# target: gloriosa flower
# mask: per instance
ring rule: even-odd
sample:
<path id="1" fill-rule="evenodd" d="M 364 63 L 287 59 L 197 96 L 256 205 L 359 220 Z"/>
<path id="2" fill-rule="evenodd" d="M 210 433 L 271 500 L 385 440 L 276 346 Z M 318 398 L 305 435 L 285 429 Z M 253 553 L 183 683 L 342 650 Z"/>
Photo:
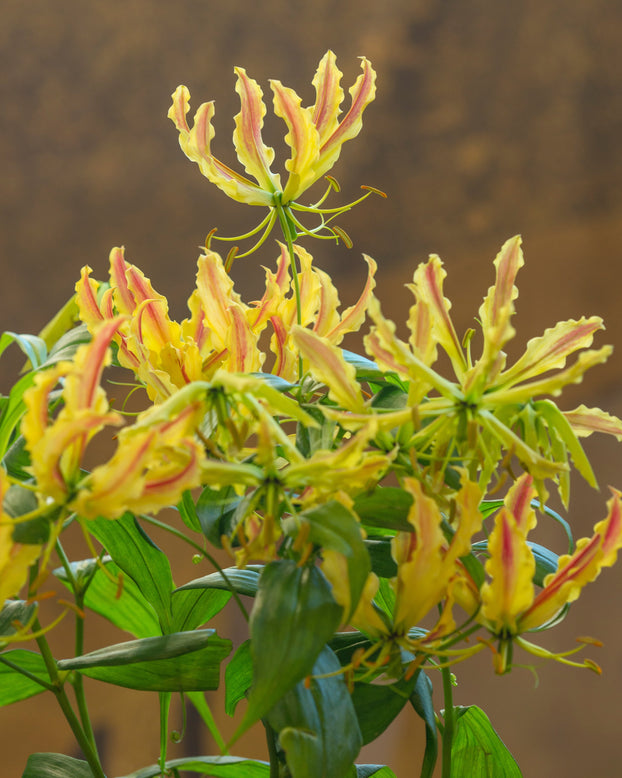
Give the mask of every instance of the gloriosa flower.
<path id="1" fill-rule="evenodd" d="M 491 580 L 483 584 L 481 591 L 481 608 L 475 617 L 499 640 L 499 650 L 496 655 L 496 670 L 504 673 L 511 665 L 511 647 L 514 642 L 534 654 L 567 662 L 565 658 L 570 653 L 554 655 L 524 639 L 521 634 L 536 630 L 553 621 L 566 605 L 576 600 L 586 584 L 596 579 L 603 567 L 613 566 L 622 545 L 622 504 L 620 491 L 612 490 L 613 497 L 608 501 L 608 513 L 606 518 L 595 525 L 593 537 L 578 540 L 574 553 L 560 556 L 557 571 L 546 576 L 541 590 L 536 594 L 533 580 L 536 566 L 533 552 L 527 540 L 528 533 L 537 523 L 530 503 L 535 495 L 532 477 L 525 473 L 515 483 L 504 500 L 504 506 L 495 516 L 495 525 L 488 542 L 489 558 L 484 566 Z M 594 664 L 587 660 L 584 666 L 594 669 Z"/>
<path id="2" fill-rule="evenodd" d="M 529 341 L 522 357 L 507 369 L 503 347 L 516 334 L 510 322 L 518 293 L 513 281 L 524 262 L 518 236 L 507 241 L 495 259 L 496 279 L 479 310 L 483 342 L 481 356 L 474 362 L 471 355 L 472 331 L 461 341 L 450 317 L 450 303 L 443 295 L 444 272 L 440 258 L 434 255 L 417 269 L 410 289 L 416 298 L 408 320 L 411 335 L 408 344 L 395 337 L 395 325 L 383 316 L 376 298 L 371 299 L 368 312 L 374 324 L 365 341 L 367 351 L 382 369 L 395 373 L 409 385 L 406 408 L 376 416 L 381 429 L 401 428 L 400 438 L 433 468 L 444 468 L 446 462 L 462 461 L 484 489 L 503 455 L 515 455 L 535 478 L 542 497 L 544 493 L 543 480 L 549 476 L 557 482 L 565 505 L 569 497 L 568 458 L 593 487 L 596 479 L 577 437 L 600 431 L 622 436 L 622 421 L 599 410 L 580 407 L 564 414 L 550 399 L 537 399 L 546 395 L 558 396 L 565 385 L 580 382 L 587 368 L 605 361 L 613 350 L 608 345 L 596 350 L 589 349 L 596 331 L 603 328 L 602 320 L 596 316 L 561 322 Z M 352 369 L 335 370 L 331 365 L 340 360 L 335 350 L 323 349 L 294 333 L 294 339 L 319 379 L 327 384 L 334 400 L 350 413 L 340 415 L 340 422 L 351 428 L 367 423 L 372 410 L 365 401 Z M 455 378 L 447 379 L 434 367 L 439 345 L 449 358 Z M 567 357 L 585 348 L 574 363 L 566 368 Z"/>
<path id="3" fill-rule="evenodd" d="M 166 402 L 139 415 L 135 423 L 119 432 L 117 451 L 108 462 L 96 467 L 91 475 L 85 475 L 82 466 L 86 446 L 94 435 L 108 425 L 121 425 L 121 415 L 110 411 L 106 394 L 100 384 L 102 372 L 111 359 L 109 345 L 122 320 L 115 317 L 100 323 L 91 342 L 78 348 L 73 361 L 63 361 L 37 375 L 33 386 L 23 394 L 26 411 L 21 427 L 31 459 L 31 470 L 35 479 L 37 492 L 42 500 L 76 511 L 88 519 L 100 515 L 115 518 L 126 510 L 154 511 L 179 500 L 183 491 L 199 484 L 200 464 L 205 455 L 203 448 L 193 437 L 204 413 L 206 384 L 192 384 L 179 391 Z M 49 415 L 52 392 L 61 378 L 64 384 L 58 398 L 64 404 L 54 418 Z"/>
<path id="4" fill-rule="evenodd" d="M 479 487 L 463 474 L 461 486 L 453 498 L 454 532 L 449 540 L 443 530 L 444 518 L 436 499 L 426 494 L 420 481 L 413 478 L 405 478 L 402 488 L 414 498 L 407 518 L 412 527 L 412 532 L 398 532 L 392 541 L 392 554 L 397 566 L 397 575 L 390 583 L 395 599 L 390 619 L 379 611 L 373 601 L 378 590 L 379 582 L 375 574 L 370 574 L 362 596 L 349 623 L 375 640 L 396 641 L 411 650 L 426 650 L 426 646 L 438 647 L 438 642 L 455 630 L 452 608 L 454 600 L 454 589 L 465 574 L 459 560 L 470 552 L 472 536 L 482 528 L 482 516 L 478 507 L 482 496 Z M 333 587 L 333 594 L 348 613 L 351 608 L 347 587 L 344 583 L 344 569 L 338 554 L 325 554 L 323 570 Z M 442 613 L 434 627 L 416 639 L 408 634 L 438 605 L 442 605 Z"/>
<path id="5" fill-rule="evenodd" d="M 193 128 L 189 127 L 186 116 L 189 110 L 190 91 L 181 84 L 173 94 L 173 103 L 168 115 L 178 129 L 181 148 L 190 159 L 198 164 L 204 176 L 235 200 L 253 205 L 274 206 L 277 200 L 284 206 L 295 200 L 307 189 L 330 170 L 339 157 L 343 143 L 355 137 L 362 127 L 362 112 L 375 97 L 375 73 L 367 59 L 362 58 L 362 72 L 351 89 L 352 103 L 343 120 L 338 119 L 344 94 L 340 84 L 342 73 L 338 70 L 334 53 L 328 50 L 321 61 L 313 81 L 316 93 L 315 105 L 305 108 L 301 106 L 301 99 L 292 89 L 285 87 L 277 80 L 270 80 L 275 114 L 284 120 L 288 130 L 285 140 L 291 150 L 291 158 L 284 164 L 290 175 L 283 188 L 279 175 L 270 169 L 275 151 L 264 144 L 261 133 L 266 109 L 261 88 L 242 68 L 235 68 L 237 79 L 236 90 L 240 96 L 241 111 L 235 118 L 234 144 L 238 158 L 251 179 L 237 173 L 213 156 L 210 145 L 215 132 L 211 123 L 214 112 L 214 102 L 203 103 L 195 112 Z"/>
<path id="6" fill-rule="evenodd" d="M 247 306 L 237 293 L 219 255 L 209 250 L 199 257 L 196 287 L 187 302 L 192 316 L 179 323 L 168 318 L 168 301 L 155 290 L 139 269 L 125 260 L 122 248 L 114 248 L 110 255 L 110 286 L 98 297 L 100 284 L 90 278 L 90 268 L 85 267 L 76 286 L 80 316 L 92 333 L 104 322 L 118 320 L 114 338 L 119 347 L 118 360 L 125 367 L 129 368 L 145 386 L 152 401 L 160 402 L 188 383 L 199 380 L 210 381 L 218 368 L 229 372 L 248 373 L 260 371 L 266 356 L 259 346 L 259 338 L 269 324 L 273 331 L 269 347 L 274 355 L 273 373 L 287 380 L 296 380 L 298 367 L 298 351 L 292 338 L 292 329 L 297 315 L 287 250 L 281 245 L 275 273 L 266 269 L 266 288 L 262 299 Z M 368 271 L 367 281 L 359 300 L 340 314 L 338 293 L 327 273 L 312 266 L 312 256 L 297 245 L 295 251 L 301 266 L 298 279 L 300 294 L 302 324 L 320 335 L 332 344 L 339 344 L 346 333 L 357 331 L 362 324 L 374 286 L 375 262 L 366 256 Z"/>
<path id="7" fill-rule="evenodd" d="M 375 97 L 375 73 L 367 59 L 361 58 L 362 73 L 350 89 L 351 105 L 343 117 L 339 119 L 344 93 L 340 85 L 342 74 L 337 68 L 335 55 L 329 50 L 321 60 L 313 82 L 316 93 L 315 105 L 302 108 L 300 97 L 290 88 L 283 86 L 279 80 L 271 80 L 274 111 L 286 124 L 285 142 L 291 150 L 291 157 L 284 165 L 289 175 L 284 187 L 278 174 L 271 171 L 275 150 L 265 145 L 262 136 L 263 122 L 266 111 L 261 88 L 242 68 L 234 68 L 237 76 L 236 90 L 240 97 L 241 109 L 235 120 L 233 140 L 237 156 L 248 176 L 240 174 L 223 163 L 211 153 L 211 143 L 215 132 L 211 122 L 215 111 L 213 101 L 201 104 L 195 113 L 193 127 L 189 126 L 186 116 L 189 110 L 190 94 L 186 86 L 180 85 L 172 95 L 173 103 L 168 114 L 178 130 L 180 146 L 188 158 L 197 163 L 203 175 L 233 199 L 248 204 L 269 207 L 268 215 L 257 227 L 239 238 L 221 238 L 225 240 L 243 239 L 264 231 L 254 247 L 241 256 L 249 254 L 265 241 L 278 218 L 284 235 L 293 238 L 299 233 L 313 235 L 329 231 L 320 237 L 342 239 L 350 246 L 348 236 L 339 227 L 330 227 L 329 223 L 373 192 L 386 196 L 368 186 L 362 198 L 337 208 L 328 209 L 321 206 L 332 189 L 338 189 L 337 181 L 329 178 L 329 190 L 313 205 L 303 205 L 295 201 L 310 187 L 330 170 L 338 159 L 343 144 L 361 131 L 363 110 Z M 319 225 L 307 229 L 295 215 L 294 211 L 312 213 L 320 218 Z M 213 235 L 215 230 L 208 237 L 207 248 Z"/>

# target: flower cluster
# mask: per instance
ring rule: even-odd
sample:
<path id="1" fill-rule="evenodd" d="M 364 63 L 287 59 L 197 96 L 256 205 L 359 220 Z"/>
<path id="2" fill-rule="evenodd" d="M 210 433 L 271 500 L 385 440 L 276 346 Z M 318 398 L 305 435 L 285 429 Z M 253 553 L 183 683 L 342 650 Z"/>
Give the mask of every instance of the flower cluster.
<path id="1" fill-rule="evenodd" d="M 103 776 L 86 709 L 80 673 L 121 685 L 158 691 L 162 713 L 172 690 L 188 694 L 207 720 L 205 701 L 194 693 L 216 688 L 228 642 L 200 627 L 233 597 L 246 616 L 239 594 L 255 597 L 249 623 L 251 643 L 241 646 L 226 674 L 239 677 L 227 700 L 248 696 L 248 708 L 235 736 L 262 719 L 293 775 L 349 776 L 366 728 L 381 731 L 388 722 L 372 722 L 368 699 L 382 699 L 392 711 L 398 698 L 431 708 L 419 673 L 432 666 L 445 673 L 446 718 L 453 716 L 448 667 L 489 647 L 497 673 L 511 670 L 515 645 L 537 656 L 598 670 L 592 659 L 570 660 L 576 649 L 555 655 L 526 637 L 556 625 L 589 582 L 614 563 L 622 543 L 622 494 L 612 488 L 605 518 L 574 545 L 569 524 L 570 549 L 561 556 L 527 538 L 552 512 L 546 503 L 551 482 L 568 508 L 572 464 L 593 488 L 598 482 L 579 439 L 599 431 L 622 439 L 622 421 L 597 408 L 560 409 L 555 398 L 612 354 L 610 346 L 591 347 L 604 322 L 596 316 L 560 322 L 528 342 L 522 355 L 509 366 L 504 349 L 515 333 L 516 276 L 524 261 L 519 236 L 507 240 L 494 260 L 496 276 L 478 311 L 479 331 L 457 334 L 443 286 L 446 272 L 435 254 L 415 269 L 405 342 L 374 296 L 376 262 L 366 256 L 367 278 L 357 302 L 343 311 L 333 280 L 296 241 L 302 236 L 345 237 L 331 219 L 351 207 L 302 206 L 298 198 L 336 164 L 343 143 L 360 133 L 363 112 L 375 95 L 375 73 L 364 57 L 347 114 L 339 119 L 343 93 L 333 53 L 326 53 L 314 78 L 316 104 L 305 109 L 294 91 L 273 80 L 274 111 L 287 125 L 287 182 L 271 170 L 274 153 L 261 138 L 265 109 L 259 84 L 236 68 L 241 104 L 232 141 L 247 175 L 234 172 L 211 153 L 213 102 L 201 105 L 188 126 L 189 90 L 177 88 L 170 113 L 184 152 L 210 181 L 236 201 L 269 208 L 256 249 L 279 220 L 283 235 L 274 267 L 266 269 L 263 295 L 246 303 L 234 289 L 230 263 L 207 245 L 200 257 L 186 320 L 172 321 L 167 300 L 118 247 L 111 251 L 108 282 L 96 281 L 85 266 L 76 287 L 75 303 L 81 325 L 62 336 L 48 355 L 46 339 L 16 335 L 33 368 L 0 403 L 0 605 L 0 647 L 28 636 L 38 639 L 50 682 L 0 653 L 0 668 L 55 692 L 67 716 L 63 684 L 71 676 L 81 718 L 68 716 L 94 776 Z M 77 657 L 55 664 L 36 620 L 36 599 L 54 551 L 63 566 L 54 573 L 75 595 Z M 228 551 L 236 565 L 175 587 L 166 555 L 139 528 L 138 520 L 174 534 L 215 564 L 206 543 Z M 82 657 L 82 620 L 89 606 L 138 638 Z M 144 405 L 138 413 L 112 407 L 102 381 L 109 366 L 130 371 L 130 385 Z M 83 528 L 93 558 L 76 565 L 67 560 L 61 533 L 74 520 Z M 129 580 L 130 595 L 117 586 L 113 605 L 97 575 L 112 577 L 105 554 Z M 341 346 L 369 320 L 364 357 Z M 151 517 L 164 507 L 176 507 L 187 533 Z M 153 775 L 177 773 L 185 765 L 166 763 L 165 746 Z M 113 453 L 101 455 L 95 444 L 108 432 L 114 439 Z M 319 226 L 308 230 L 298 218 L 300 212 L 319 216 Z M 336 737 L 317 722 L 340 719 Z M 273 759 L 270 775 L 283 772 Z M 426 761 L 430 776 L 436 751 Z"/>

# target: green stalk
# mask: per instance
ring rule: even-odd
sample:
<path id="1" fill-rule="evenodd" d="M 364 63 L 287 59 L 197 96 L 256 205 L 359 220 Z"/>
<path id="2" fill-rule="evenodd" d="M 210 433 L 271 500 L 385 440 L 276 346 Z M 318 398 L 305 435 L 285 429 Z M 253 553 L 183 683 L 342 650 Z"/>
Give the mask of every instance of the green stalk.
<path id="1" fill-rule="evenodd" d="M 78 585 L 60 540 L 56 540 L 56 550 L 73 590 L 78 613 L 76 613 L 75 642 L 74 648 L 76 657 L 81 656 L 84 650 L 84 618 L 79 614 L 83 612 L 85 590 Z M 89 740 L 95 753 L 98 753 L 97 746 L 87 705 L 82 674 L 76 673 L 72 681 L 75 696 L 81 723 L 85 735 Z"/>
<path id="2" fill-rule="evenodd" d="M 442 736 L 442 774 L 441 778 L 451 778 L 451 755 L 455 722 L 453 700 L 452 675 L 450 668 L 447 666 L 442 666 L 441 671 L 443 681 L 444 709 L 443 717 L 444 721 L 444 726 Z"/>
<path id="3" fill-rule="evenodd" d="M 97 752 L 82 728 L 63 687 L 63 682 L 59 676 L 55 660 L 45 637 L 41 634 L 36 641 L 54 687 L 53 690 L 58 703 L 78 743 L 95 778 L 106 778 Z M 37 619 L 33 625 L 36 631 L 40 630 L 41 626 Z"/>
<path id="4" fill-rule="evenodd" d="M 272 727 L 269 724 L 266 719 L 262 719 L 265 730 L 270 763 L 270 767 L 269 778 L 279 778 L 279 760 L 276 745 L 276 734 Z"/>
<path id="5" fill-rule="evenodd" d="M 159 765 L 162 776 L 166 775 L 166 763 L 168 743 L 168 724 L 170 705 L 172 696 L 170 692 L 159 692 L 160 712 L 160 750 Z"/>
<path id="6" fill-rule="evenodd" d="M 279 199 L 274 206 L 278 215 L 279 222 L 288 250 L 290 261 L 290 265 L 296 302 L 297 325 L 302 326 L 302 310 L 300 288 L 292 237 L 291 232 L 290 223 Z M 302 380 L 303 374 L 303 365 L 302 356 L 299 355 L 298 364 L 299 379 Z"/>

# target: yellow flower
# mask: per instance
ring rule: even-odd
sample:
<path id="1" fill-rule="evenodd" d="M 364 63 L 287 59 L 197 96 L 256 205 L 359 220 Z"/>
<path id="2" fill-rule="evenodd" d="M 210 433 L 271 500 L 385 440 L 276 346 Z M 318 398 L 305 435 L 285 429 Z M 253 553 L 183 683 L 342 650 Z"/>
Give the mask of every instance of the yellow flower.
<path id="1" fill-rule="evenodd" d="M 4 498 L 9 487 L 9 480 L 4 470 L 0 467 L 0 611 L 6 600 L 18 594 L 21 589 L 27 581 L 29 568 L 40 556 L 43 545 L 18 543 L 14 541 L 13 536 L 15 525 L 14 519 L 2 509 Z"/>
<path id="2" fill-rule="evenodd" d="M 455 531 L 450 540 L 446 538 L 443 528 L 443 516 L 436 500 L 425 494 L 422 484 L 414 478 L 404 479 L 403 488 L 414 498 L 407 518 L 412 527 L 412 532 L 398 532 L 392 542 L 392 554 L 397 566 L 397 576 L 390 582 L 396 598 L 391 619 L 381 616 L 373 601 L 380 583 L 373 572 L 369 576 L 361 598 L 349 623 L 375 640 L 398 641 L 412 650 L 438 649 L 440 641 L 456 629 L 452 613 L 455 588 L 464 574 L 459 559 L 470 552 L 472 536 L 482 527 L 482 516 L 478 507 L 482 496 L 478 486 L 463 475 L 461 487 L 454 497 Z M 344 566 L 338 554 L 326 555 L 323 571 L 333 586 L 333 593 L 336 598 L 349 597 L 348 588 L 343 582 Z M 409 633 L 438 605 L 442 605 L 442 612 L 434 627 L 419 638 L 410 638 Z M 350 606 L 349 601 L 338 599 L 348 612 Z"/>
<path id="3" fill-rule="evenodd" d="M 581 407 L 564 414 L 546 395 L 558 396 L 566 385 L 580 382 L 587 368 L 605 361 L 611 353 L 610 345 L 596 350 L 589 349 L 595 333 L 604 326 L 597 316 L 561 322 L 528 342 L 525 352 L 516 363 L 506 369 L 505 344 L 516 334 L 510 322 L 518 293 L 513 281 L 523 262 L 519 236 L 506 241 L 495 260 L 496 279 L 479 310 L 483 344 L 480 358 L 473 362 L 471 351 L 472 330 L 461 341 L 450 318 L 450 303 L 443 295 L 444 268 L 436 255 L 417 268 L 410 288 L 416 298 L 408 319 L 411 334 L 407 344 L 395 336 L 395 325 L 383 316 L 378 301 L 372 297 L 367 310 L 374 326 L 365 340 L 366 350 L 383 370 L 395 373 L 409 385 L 406 409 L 379 413 L 364 403 L 360 388 L 353 378 L 353 371 L 335 370 L 335 354 L 298 344 L 304 356 L 310 360 L 312 372 L 327 385 L 334 400 L 350 413 L 340 415 L 339 422 L 350 428 L 367 423 L 372 412 L 382 430 L 400 429 L 400 441 L 405 448 L 412 448 L 420 460 L 429 460 L 431 468 L 444 468 L 447 461 L 462 462 L 484 489 L 504 455 L 516 455 L 525 469 L 534 474 L 540 493 L 544 497 L 543 479 L 554 478 L 565 505 L 569 496 L 569 458 L 592 486 L 597 482 L 577 437 L 600 431 L 622 436 L 622 421 L 599 410 Z M 435 366 L 439 346 L 448 355 L 454 376 L 447 379 Z M 566 367 L 568 356 L 583 349 L 574 363 Z"/>
<path id="4" fill-rule="evenodd" d="M 201 467 L 205 459 L 204 447 L 194 437 L 205 411 L 206 384 L 192 384 L 179 391 L 167 401 L 140 414 L 134 424 L 121 430 L 118 436 L 117 449 L 108 461 L 98 466 L 80 482 L 78 492 L 69 507 L 86 519 L 101 516 L 112 519 L 117 518 L 128 510 L 134 513 L 156 512 L 162 508 L 177 503 L 185 490 L 193 488 L 201 484 Z"/>
<path id="5" fill-rule="evenodd" d="M 99 283 L 90 278 L 90 267 L 83 268 L 80 281 L 76 285 L 77 299 L 81 318 L 93 333 L 104 323 L 122 316 L 115 331 L 119 363 L 131 370 L 144 385 L 153 401 L 160 402 L 188 383 L 199 380 L 211 380 L 218 368 L 231 372 L 248 373 L 261 371 L 266 355 L 259 346 L 259 338 L 268 325 L 274 330 L 269 346 L 275 357 L 271 372 L 288 380 L 297 379 L 298 351 L 292 333 L 297 311 L 286 247 L 281 245 L 275 273 L 266 269 L 266 291 L 259 301 L 246 305 L 235 290 L 218 253 L 208 251 L 199 257 L 196 287 L 188 301 L 191 316 L 180 323 L 169 319 L 167 299 L 154 290 L 150 282 L 137 267 L 127 262 L 121 248 L 114 248 L 110 255 L 110 287 L 98 298 Z M 374 286 L 375 262 L 367 257 L 368 273 L 366 284 L 358 301 L 340 314 L 338 293 L 327 273 L 313 267 L 311 254 L 296 245 L 295 250 L 300 262 L 299 284 L 302 324 L 334 344 L 340 343 L 345 334 L 360 329 Z"/>
<path id="6" fill-rule="evenodd" d="M 99 328 L 90 344 L 79 347 L 72 362 L 63 361 L 36 375 L 33 386 L 24 393 L 25 414 L 20 425 L 31 457 L 31 470 L 35 478 L 39 494 L 62 505 L 70 499 L 81 476 L 80 468 L 84 452 L 90 439 L 106 425 L 120 425 L 121 415 L 110 411 L 105 393 L 99 384 L 104 367 L 110 362 L 109 343 L 120 325 L 120 319 L 116 317 L 108 320 Z M 54 419 L 50 415 L 49 407 L 52 391 L 61 379 L 65 380 L 61 395 L 63 406 Z"/>
<path id="7" fill-rule="evenodd" d="M 486 571 L 491 580 L 483 584 L 481 591 L 481 608 L 476 618 L 499 640 L 499 651 L 496 656 L 496 670 L 504 673 L 511 664 L 511 647 L 513 641 L 533 654 L 565 661 L 566 654 L 554 655 L 520 637 L 522 633 L 539 629 L 555 619 L 565 606 L 577 599 L 586 584 L 596 579 L 602 568 L 613 565 L 622 546 L 622 503 L 620 493 L 612 489 L 612 497 L 608 502 L 608 515 L 604 520 L 596 524 L 592 538 L 583 538 L 578 541 L 574 553 L 559 557 L 557 571 L 546 576 L 541 590 L 536 594 L 533 579 L 535 571 L 535 559 L 527 539 L 528 532 L 535 526 L 535 516 L 530 506 L 534 494 L 533 479 L 525 473 L 513 486 L 504 501 L 504 506 L 495 517 L 495 525 L 489 539 L 488 550 L 490 556 L 486 563 Z M 593 663 L 587 661 L 584 666 L 593 667 Z"/>
<path id="8" fill-rule="evenodd" d="M 186 86 L 179 86 L 173 94 L 173 103 L 168 115 L 178 129 L 180 145 L 187 157 L 198 164 L 203 175 L 235 200 L 253 205 L 273 207 L 277 202 L 285 206 L 295 200 L 316 181 L 327 173 L 338 159 L 343 143 L 357 135 L 362 127 L 362 112 L 375 97 L 375 73 L 366 59 L 362 58 L 362 72 L 351 89 L 352 105 L 343 118 L 339 120 L 340 107 L 344 96 L 340 83 L 342 74 L 337 68 L 334 54 L 329 50 L 321 60 L 313 82 L 317 94 L 314 106 L 302 108 L 300 96 L 276 80 L 270 82 L 274 97 L 274 113 L 284 120 L 288 131 L 284 139 L 291 150 L 291 158 L 284 164 L 289 173 L 287 183 L 282 187 L 279 175 L 272 172 L 270 167 L 274 158 L 274 150 L 265 145 L 262 138 L 263 121 L 266 111 L 261 88 L 242 68 L 235 68 L 237 77 L 236 90 L 240 96 L 241 110 L 235 119 L 234 144 L 238 158 L 250 178 L 236 172 L 212 155 L 211 146 L 214 130 L 211 123 L 214 112 L 214 102 L 203 103 L 196 111 L 192 129 L 185 118 L 189 110 L 190 94 Z"/>

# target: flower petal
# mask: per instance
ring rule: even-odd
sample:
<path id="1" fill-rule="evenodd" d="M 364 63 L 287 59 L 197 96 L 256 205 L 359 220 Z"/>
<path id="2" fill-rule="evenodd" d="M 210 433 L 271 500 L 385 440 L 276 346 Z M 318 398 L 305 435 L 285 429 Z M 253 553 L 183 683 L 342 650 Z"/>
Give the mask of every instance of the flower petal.
<path id="1" fill-rule="evenodd" d="M 271 80 L 271 85 L 274 95 L 274 113 L 285 121 L 288 131 L 285 137 L 285 141 L 291 150 L 291 158 L 284 164 L 290 175 L 282 194 L 282 203 L 286 204 L 294 200 L 317 180 L 314 167 L 320 152 L 319 134 L 312 121 L 312 109 L 300 107 L 301 99 L 293 89 L 285 87 L 277 80 Z"/>
<path id="2" fill-rule="evenodd" d="M 236 91 L 240 97 L 241 111 L 235 117 L 235 129 L 233 135 L 233 140 L 238 158 L 248 174 L 256 179 L 261 188 L 269 192 L 273 192 L 280 189 L 280 180 L 269 170 L 274 158 L 274 150 L 263 143 L 262 135 L 263 121 L 266 111 L 261 88 L 255 80 L 247 76 L 245 69 L 241 68 L 234 68 L 237 76 Z"/>
<path id="3" fill-rule="evenodd" d="M 167 115 L 173 121 L 179 132 L 179 143 L 187 157 L 198 164 L 202 174 L 234 200 L 254 205 L 270 206 L 272 202 L 272 191 L 266 191 L 259 186 L 230 168 L 212 155 L 210 145 L 215 133 L 211 121 L 214 114 L 214 102 L 203 103 L 195 113 L 193 128 L 189 128 L 186 118 L 189 108 L 190 94 L 186 86 L 180 85 L 172 95 L 173 103 Z"/>

